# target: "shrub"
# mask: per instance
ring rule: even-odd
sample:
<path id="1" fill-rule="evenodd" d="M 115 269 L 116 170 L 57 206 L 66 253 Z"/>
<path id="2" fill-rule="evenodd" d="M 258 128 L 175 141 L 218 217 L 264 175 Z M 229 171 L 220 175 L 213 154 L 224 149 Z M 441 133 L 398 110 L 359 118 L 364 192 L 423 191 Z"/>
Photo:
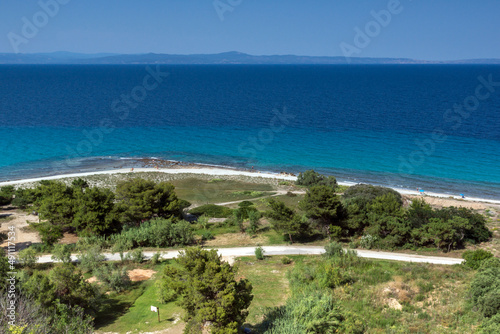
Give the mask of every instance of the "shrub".
<path id="1" fill-rule="evenodd" d="M 177 294 L 173 287 L 174 284 L 172 278 L 168 275 L 169 271 L 168 266 L 165 266 L 160 273 L 158 278 L 155 283 L 158 298 L 159 302 L 163 303 L 167 303 L 173 301 L 177 298 Z"/>
<path id="2" fill-rule="evenodd" d="M 315 334 L 323 334 L 346 333 L 343 322 L 346 320 L 342 309 L 333 296 L 329 294 L 323 294 L 320 292 L 310 292 L 288 299 L 285 306 L 273 309 L 266 314 L 264 323 L 267 325 L 267 330 L 263 333 L 270 334 L 308 333 Z M 362 325 L 358 332 L 363 333 Z"/>
<path id="3" fill-rule="evenodd" d="M 126 290 L 131 285 L 131 281 L 129 276 L 128 276 L 126 268 L 121 268 L 111 265 L 106 264 L 100 266 L 96 269 L 94 273 L 97 278 L 106 288 L 117 292 L 121 292 Z"/>
<path id="4" fill-rule="evenodd" d="M 298 185 L 310 187 L 310 186 L 323 185 L 329 186 L 336 189 L 337 183 L 336 178 L 332 176 L 325 176 L 318 173 L 313 170 L 308 170 L 303 173 L 299 173 L 296 183 Z"/>
<path id="5" fill-rule="evenodd" d="M 202 240 L 211 240 L 215 239 L 215 238 L 211 232 L 209 231 L 203 231 L 201 236 Z"/>
<path id="6" fill-rule="evenodd" d="M 484 320 L 477 333 L 480 334 L 496 334 L 500 333 L 500 314 L 497 314 L 491 318 Z"/>
<path id="7" fill-rule="evenodd" d="M 152 256 L 150 262 L 151 260 L 151 264 L 155 265 L 159 263 L 161 260 L 161 253 L 158 252 L 156 253 Z"/>
<path id="8" fill-rule="evenodd" d="M 344 252 L 342 245 L 340 243 L 333 241 L 335 242 L 331 242 L 325 246 L 325 256 L 328 257 L 334 257 L 341 256 L 345 253 Z"/>
<path id="9" fill-rule="evenodd" d="M 0 205 L 7 205 L 11 203 L 12 202 L 12 198 L 15 192 L 15 190 L 13 186 L 5 186 L 0 188 Z"/>
<path id="10" fill-rule="evenodd" d="M 21 250 L 18 254 L 18 261 L 22 266 L 26 267 L 33 268 L 35 264 L 36 264 L 38 259 L 37 254 L 35 250 L 31 248 L 27 248 L 23 250 Z"/>
<path id="11" fill-rule="evenodd" d="M 145 258 L 143 252 L 141 248 L 138 248 L 133 250 L 127 254 L 129 259 L 133 262 L 137 263 L 141 263 L 143 262 Z"/>
<path id="12" fill-rule="evenodd" d="M 477 270 L 481 265 L 484 261 L 494 256 L 493 255 L 492 253 L 481 249 L 477 249 L 479 250 L 471 251 L 469 250 L 463 253 L 462 257 L 465 259 L 464 265 L 475 270 Z"/>
<path id="13" fill-rule="evenodd" d="M 172 220 L 156 219 L 151 221 L 143 223 L 138 227 L 133 227 L 125 228 L 119 235 L 112 235 L 110 239 L 116 243 L 121 243 L 122 246 L 121 251 L 125 251 L 125 248 L 140 247 L 169 247 L 177 245 L 186 245 L 191 244 L 194 240 L 193 232 L 190 224 L 185 221 L 180 221 L 175 224 Z"/>
<path id="14" fill-rule="evenodd" d="M 500 259 L 494 257 L 485 260 L 479 268 L 471 283 L 470 291 L 472 304 L 486 317 L 492 317 L 500 312 Z"/>
<path id="15" fill-rule="evenodd" d="M 259 260 L 264 260 L 265 256 L 264 253 L 265 253 L 264 249 L 260 246 L 255 249 L 255 255 L 258 261 Z"/>
<path id="16" fill-rule="evenodd" d="M 259 211 L 255 210 L 256 211 L 249 211 L 248 214 L 249 222 L 250 222 L 248 230 L 249 230 L 250 234 L 256 234 L 260 224 L 261 213 Z"/>
<path id="17" fill-rule="evenodd" d="M 282 257 L 281 260 L 282 264 L 287 265 L 292 263 L 292 259 L 289 259 L 291 258 L 284 256 L 286 257 Z"/>
<path id="18" fill-rule="evenodd" d="M 69 263 L 72 261 L 71 258 L 71 250 L 69 246 L 64 244 L 58 244 L 54 246 L 53 251 L 52 260 L 59 261 L 65 263 Z"/>
<path id="19" fill-rule="evenodd" d="M 243 208 L 250 207 L 254 205 L 251 201 L 245 201 L 247 200 L 240 202 L 238 205 L 238 207 Z"/>
<path id="20" fill-rule="evenodd" d="M 363 248 L 369 249 L 373 248 L 377 239 L 378 238 L 369 234 L 365 234 L 367 235 L 363 235 L 360 240 L 360 246 Z"/>
<path id="21" fill-rule="evenodd" d="M 195 208 L 189 211 L 189 213 L 198 216 L 206 215 L 207 217 L 218 218 L 227 218 L 231 216 L 232 214 L 232 210 L 226 207 L 213 204 L 207 204 Z"/>
<path id="22" fill-rule="evenodd" d="M 101 248 L 97 246 L 93 246 L 84 251 L 79 254 L 78 259 L 80 263 L 80 267 L 85 271 L 90 272 L 94 272 L 98 267 L 101 262 L 105 260 L 105 256 L 101 254 Z"/>

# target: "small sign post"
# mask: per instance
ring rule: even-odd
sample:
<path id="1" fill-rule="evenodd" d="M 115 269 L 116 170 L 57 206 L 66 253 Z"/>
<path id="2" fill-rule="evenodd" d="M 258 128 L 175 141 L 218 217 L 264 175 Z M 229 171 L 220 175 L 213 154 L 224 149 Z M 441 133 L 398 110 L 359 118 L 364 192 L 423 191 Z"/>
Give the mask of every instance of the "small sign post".
<path id="1" fill-rule="evenodd" d="M 152 306 L 151 305 L 151 310 L 152 312 L 156 312 L 158 315 L 158 322 L 160 322 L 160 312 L 158 307 Z"/>

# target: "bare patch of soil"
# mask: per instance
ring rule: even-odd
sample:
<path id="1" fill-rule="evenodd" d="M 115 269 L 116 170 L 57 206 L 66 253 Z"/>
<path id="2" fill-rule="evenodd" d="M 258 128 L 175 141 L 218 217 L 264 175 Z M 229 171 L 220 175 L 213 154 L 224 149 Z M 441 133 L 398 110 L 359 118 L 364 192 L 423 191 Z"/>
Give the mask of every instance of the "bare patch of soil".
<path id="1" fill-rule="evenodd" d="M 157 272 L 153 270 L 139 269 L 134 269 L 129 271 L 128 272 L 128 277 L 129 275 L 131 281 L 143 281 L 148 280 Z"/>
<path id="2" fill-rule="evenodd" d="M 3 209 L 0 211 L 0 215 L 8 216 L 9 220 L 1 224 L 0 232 L 5 233 L 10 232 L 9 227 L 14 226 L 15 230 L 15 235 L 16 251 L 18 251 L 28 247 L 33 243 L 41 242 L 38 232 L 37 232 L 25 227 L 29 227 L 28 221 L 34 223 L 38 222 L 38 217 L 34 215 L 18 210 L 7 210 Z M 7 247 L 8 244 L 7 240 L 0 245 L 0 247 Z"/>
<path id="3" fill-rule="evenodd" d="M 268 242 L 267 237 L 259 235 L 252 237 L 245 233 L 226 233 L 228 234 L 223 234 L 215 236 L 215 239 L 206 241 L 204 245 L 209 247 L 226 246 L 254 246 L 265 244 Z"/>

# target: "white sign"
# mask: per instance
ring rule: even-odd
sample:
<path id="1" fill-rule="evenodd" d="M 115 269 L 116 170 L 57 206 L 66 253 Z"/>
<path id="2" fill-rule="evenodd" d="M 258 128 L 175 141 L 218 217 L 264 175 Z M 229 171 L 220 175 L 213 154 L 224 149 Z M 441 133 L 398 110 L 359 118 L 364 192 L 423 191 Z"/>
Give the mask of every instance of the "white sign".
<path id="1" fill-rule="evenodd" d="M 154 312 L 158 312 L 158 311 L 157 307 L 153 306 L 151 306 L 151 311 Z"/>

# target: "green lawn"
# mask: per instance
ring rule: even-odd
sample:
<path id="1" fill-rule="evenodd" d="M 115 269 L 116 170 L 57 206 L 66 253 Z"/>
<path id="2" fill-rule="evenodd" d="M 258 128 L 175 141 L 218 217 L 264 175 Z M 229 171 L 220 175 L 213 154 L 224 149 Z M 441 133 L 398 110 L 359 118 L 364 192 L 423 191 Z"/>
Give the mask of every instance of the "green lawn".
<path id="1" fill-rule="evenodd" d="M 97 316 L 95 322 L 97 330 L 101 333 L 109 332 L 126 333 L 138 333 L 143 332 L 156 331 L 169 328 L 180 322 L 183 314 L 183 310 L 173 302 L 162 304 L 157 301 L 156 290 L 153 279 L 146 281 L 134 283 L 134 289 L 120 294 L 111 294 L 105 304 L 104 310 Z M 160 318 L 161 322 L 158 322 L 157 313 L 150 311 L 151 306 L 156 306 L 160 308 Z M 158 265 L 155 270 L 159 269 Z"/>
<path id="2" fill-rule="evenodd" d="M 238 268 L 238 277 L 247 279 L 252 283 L 254 298 L 249 309 L 249 315 L 247 319 L 247 326 L 252 327 L 261 322 L 265 308 L 278 306 L 283 304 L 288 296 L 289 292 L 288 285 L 288 280 L 286 277 L 286 273 L 294 264 L 284 265 L 281 262 L 282 256 L 274 256 L 272 257 L 266 257 L 265 260 L 260 261 L 253 257 L 245 257 L 239 258 L 237 262 Z M 300 256 L 294 257 L 289 255 L 289 258 L 300 258 Z"/>
<path id="3" fill-rule="evenodd" d="M 219 180 L 217 179 L 207 180 L 196 178 L 188 178 L 184 179 L 171 181 L 176 188 L 177 195 L 181 198 L 189 201 L 194 204 L 218 203 L 250 199 L 271 194 L 274 189 L 273 185 L 267 184 L 251 183 L 229 180 Z"/>

